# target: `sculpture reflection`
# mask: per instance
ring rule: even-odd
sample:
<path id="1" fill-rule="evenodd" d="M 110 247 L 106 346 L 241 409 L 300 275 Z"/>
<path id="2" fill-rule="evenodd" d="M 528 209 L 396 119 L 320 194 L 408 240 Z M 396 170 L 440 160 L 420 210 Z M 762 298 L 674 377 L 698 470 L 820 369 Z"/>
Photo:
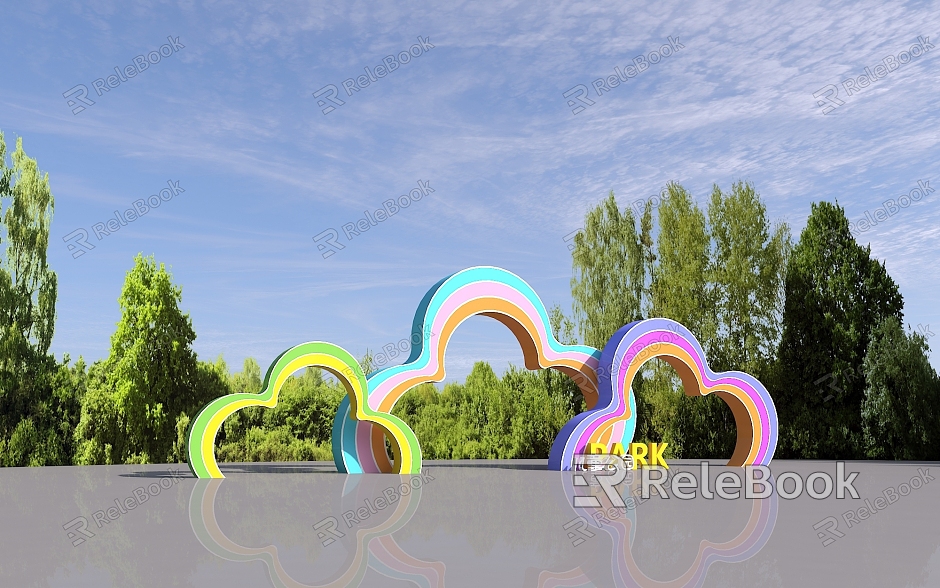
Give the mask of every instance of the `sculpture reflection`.
<path id="1" fill-rule="evenodd" d="M 766 545 L 776 524 L 779 497 L 775 491 L 765 499 L 740 499 L 729 502 L 750 502 L 750 514 L 744 527 L 731 541 L 715 542 L 704 539 L 700 542 L 696 556 L 685 572 L 671 580 L 664 581 L 652 579 L 641 569 L 633 555 L 633 549 L 639 517 L 638 510 L 644 510 L 643 504 L 637 504 L 641 475 L 631 469 L 622 484 L 614 487 L 626 508 L 617 508 L 600 484 L 580 485 L 577 481 L 593 478 L 588 472 L 561 475 L 562 487 L 566 503 L 575 516 L 591 522 L 587 533 L 594 535 L 602 532 L 611 537 L 612 547 L 609 569 L 615 586 L 670 588 L 702 586 L 711 565 L 719 561 L 730 563 L 742 562 L 754 556 Z M 538 587 L 543 588 L 577 587 L 607 584 L 608 578 L 599 578 L 579 566 L 562 572 L 542 571 L 538 577 Z M 594 501 L 597 506 L 574 507 L 576 497 L 579 505 Z M 643 501 L 665 500 L 655 495 Z M 578 536 L 576 526 L 568 537 Z M 697 496 L 693 501 L 706 500 Z M 598 473 L 597 480 L 606 477 Z M 647 524 L 657 524 L 654 519 Z"/>
<path id="2" fill-rule="evenodd" d="M 235 562 L 264 561 L 272 586 L 291 588 L 328 588 L 360 585 L 369 567 L 388 578 L 411 581 L 417 585 L 430 588 L 444 586 L 445 565 L 441 562 L 430 562 L 417 559 L 407 554 L 391 535 L 408 524 L 420 504 L 422 488 L 408 483 L 421 478 L 410 476 L 347 476 L 343 487 L 339 512 L 354 511 L 366 504 L 370 505 L 370 516 L 351 529 L 339 530 L 336 541 L 346 546 L 346 559 L 330 581 L 318 584 L 305 584 L 297 581 L 282 567 L 276 546 L 248 547 L 231 540 L 221 528 L 216 518 L 216 501 L 225 479 L 197 479 L 189 501 L 190 524 L 197 538 L 208 551 L 225 560 Z M 399 498 L 382 509 L 375 509 L 376 498 L 387 497 L 390 482 L 402 482 L 394 494 Z M 318 540 L 316 531 L 311 529 L 311 541 Z M 336 549 L 327 539 L 328 549 Z"/>

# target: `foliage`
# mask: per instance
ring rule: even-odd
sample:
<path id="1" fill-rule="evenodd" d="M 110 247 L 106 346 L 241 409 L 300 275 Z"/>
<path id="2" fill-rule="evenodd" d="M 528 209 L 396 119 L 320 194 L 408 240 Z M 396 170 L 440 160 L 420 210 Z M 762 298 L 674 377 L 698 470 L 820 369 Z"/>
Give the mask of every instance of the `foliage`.
<path id="1" fill-rule="evenodd" d="M 850 233 L 844 211 L 838 204 L 822 202 L 812 204 L 812 212 L 787 265 L 783 328 L 772 392 L 781 426 L 778 450 L 780 457 L 822 459 L 848 459 L 865 457 L 861 412 L 866 385 L 862 364 L 869 345 L 871 329 L 889 316 L 901 321 L 903 301 L 897 286 L 882 263 L 870 257 L 870 247 L 860 247 Z"/>
<path id="2" fill-rule="evenodd" d="M 689 328 L 702 344 L 713 370 L 744 370 L 759 376 L 770 373 L 779 336 L 785 262 L 790 250 L 789 229 L 783 224 L 771 229 L 763 203 L 751 184 L 737 181 L 727 193 L 714 186 L 707 216 L 679 183 L 668 183 L 656 212 L 655 235 L 651 203 L 647 203 L 637 229 L 631 210 L 619 212 L 612 193 L 602 204 L 587 213 L 584 233 L 574 238 L 572 291 L 576 323 L 586 343 L 602 347 L 614 331 L 630 321 L 649 316 L 674 319 Z M 733 414 L 717 396 L 686 398 L 674 369 L 655 358 L 645 365 L 633 383 L 638 412 L 636 440 L 669 442 L 667 455 L 674 457 L 717 457 L 731 454 L 735 443 Z"/>
<path id="3" fill-rule="evenodd" d="M 601 204 L 587 213 L 583 231 L 575 236 L 572 257 L 574 275 L 571 282 L 574 315 L 584 344 L 601 349 L 617 329 L 642 317 L 641 308 L 645 286 L 642 244 L 636 230 L 633 212 L 628 208 L 621 214 L 612 191 Z"/>
<path id="4" fill-rule="evenodd" d="M 60 366 L 48 353 L 54 330 L 57 278 L 47 263 L 49 232 L 54 206 L 48 175 L 40 172 L 36 160 L 28 157 L 22 147 L 22 138 L 17 139 L 15 151 L 11 155 L 12 166 L 7 167 L 6 144 L 0 131 L 0 206 L 2 210 L 2 233 L 0 237 L 4 247 L 0 265 L 0 464 L 8 466 L 71 464 L 73 430 L 76 425 L 85 367 L 81 361 L 73 368 L 68 367 L 68 356 Z"/>
<path id="5" fill-rule="evenodd" d="M 170 275 L 162 264 L 138 254 L 133 267 L 127 274 L 120 298 L 121 316 L 117 330 L 111 338 L 111 350 L 87 394 L 76 436 L 79 445 L 77 459 L 78 463 L 138 463 L 163 462 L 179 457 L 179 450 L 174 448 L 178 438 L 177 425 L 182 415 L 192 415 L 215 395 L 227 390 L 227 384 L 217 368 L 200 367 L 191 345 L 195 337 L 189 316 L 180 310 L 181 289 L 173 285 Z"/>
<path id="6" fill-rule="evenodd" d="M 711 289 L 710 301 L 715 315 L 717 331 L 709 351 L 709 359 L 712 369 L 719 371 L 734 369 L 748 372 L 760 378 L 765 376 L 774 359 L 780 335 L 784 295 L 785 268 L 792 245 L 787 224 L 777 224 L 771 232 L 765 206 L 751 184 L 737 181 L 732 187 L 730 194 L 723 193 L 718 186 L 714 186 L 708 212 L 710 232 L 714 248 L 709 270 Z"/>
<path id="7" fill-rule="evenodd" d="M 795 248 L 786 224 L 770 225 L 765 205 L 751 183 L 735 182 L 727 193 L 714 185 L 706 214 L 679 183 L 667 183 L 657 209 L 648 202 L 640 216 L 619 208 L 613 193 L 586 214 L 584 229 L 574 238 L 571 320 L 555 305 L 549 313 L 553 331 L 560 342 L 602 348 L 617 328 L 645 317 L 669 317 L 687 326 L 701 342 L 713 371 L 742 370 L 757 376 L 771 388 L 781 426 L 777 457 L 936 460 L 940 452 L 940 378 L 929 363 L 925 337 L 902 330 L 902 295 L 882 264 L 852 238 L 843 209 L 836 203 L 816 202 Z M 66 355 L 60 364 L 48 353 L 54 331 L 57 277 L 46 261 L 54 202 L 48 177 L 23 150 L 20 138 L 10 159 L 0 132 L 0 455 L 2 466 L 185 461 L 189 421 L 209 400 L 229 393 L 261 391 L 262 373 L 257 360 L 246 358 L 241 371 L 232 375 L 221 356 L 214 362 L 201 362 L 191 348 L 196 336 L 190 317 L 179 309 L 182 293 L 162 264 L 137 254 L 120 293 L 121 316 L 107 358 L 89 366 Z M 416 431 L 426 459 L 497 458 L 546 458 L 558 431 L 585 403 L 572 379 L 554 370 L 527 371 L 512 367 L 499 378 L 487 364 L 479 361 L 463 383 L 423 384 L 407 392 L 393 410 Z M 331 460 L 332 420 L 346 390 L 318 368 L 309 368 L 286 379 L 275 408 L 246 408 L 227 418 L 216 440 L 218 461 L 274 461 Z M 733 414 L 719 398 L 685 397 L 675 372 L 666 363 L 651 359 L 633 381 L 638 413 L 636 441 L 668 441 L 667 457 L 697 458 L 729 456 L 736 440 Z M 369 351 L 359 362 L 367 374 L 375 368 Z"/>
<path id="8" fill-rule="evenodd" d="M 463 384 L 449 383 L 440 393 L 432 384 L 423 384 L 409 391 L 399 400 L 393 412 L 411 426 L 419 439 L 425 459 L 478 459 L 547 458 L 557 432 L 574 414 L 570 407 L 569 392 L 562 390 L 548 370 L 532 372 L 511 368 L 500 380 L 486 362 L 477 362 Z"/>
<path id="9" fill-rule="evenodd" d="M 278 403 L 274 408 L 250 407 L 239 411 L 227 419 L 217 440 L 217 460 L 222 461 L 252 462 L 257 461 L 275 461 L 332 460 L 331 441 L 333 419 L 345 391 L 339 383 L 326 381 L 320 368 L 306 368 L 301 377 L 288 377 L 279 393 Z M 231 392 L 259 392 L 261 388 L 260 368 L 254 358 L 246 358 L 242 372 L 232 375 L 228 386 Z"/>
<path id="10" fill-rule="evenodd" d="M 924 337 L 917 333 L 906 335 L 896 317 L 888 317 L 872 331 L 870 343 L 863 362 L 866 383 L 865 396 L 862 402 L 862 423 L 867 456 L 875 459 L 916 460 L 936 460 L 940 454 L 938 443 L 940 437 L 940 381 L 927 356 L 928 348 Z"/>

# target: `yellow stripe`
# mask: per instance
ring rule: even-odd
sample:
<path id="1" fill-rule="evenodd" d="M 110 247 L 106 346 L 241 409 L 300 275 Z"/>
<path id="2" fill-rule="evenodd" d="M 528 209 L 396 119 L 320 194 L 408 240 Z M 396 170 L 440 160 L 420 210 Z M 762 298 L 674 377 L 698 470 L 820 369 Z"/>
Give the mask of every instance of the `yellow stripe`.
<path id="1" fill-rule="evenodd" d="M 224 478 L 217 464 L 214 453 L 214 446 L 215 438 L 225 419 L 243 408 L 254 406 L 274 407 L 277 403 L 280 389 L 289 377 L 296 371 L 305 367 L 315 366 L 326 368 L 332 373 L 343 383 L 346 389 L 365 401 L 357 378 L 352 380 L 342 372 L 349 367 L 346 363 L 331 355 L 319 353 L 312 353 L 303 355 L 291 361 L 279 372 L 273 384 L 273 393 L 271 399 L 267 401 L 250 398 L 234 402 L 226 406 L 214 414 L 207 425 L 204 435 L 200 442 L 201 451 L 206 468 L 211 478 Z"/>

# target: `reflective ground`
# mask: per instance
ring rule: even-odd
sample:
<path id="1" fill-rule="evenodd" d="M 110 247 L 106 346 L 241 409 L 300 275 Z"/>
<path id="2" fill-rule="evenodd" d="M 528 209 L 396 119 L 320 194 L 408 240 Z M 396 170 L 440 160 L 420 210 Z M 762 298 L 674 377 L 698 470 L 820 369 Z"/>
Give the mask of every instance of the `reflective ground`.
<path id="1" fill-rule="evenodd" d="M 194 480 L 183 466 L 112 466 L 0 469 L 2 538 L 0 542 L 0 586 L 75 586 L 104 587 L 163 586 L 288 587 L 315 586 L 529 586 L 533 587 L 596 586 L 940 586 L 940 479 L 940 463 L 846 462 L 846 473 L 859 472 L 853 483 L 860 497 L 813 499 L 805 493 L 793 499 L 702 498 L 682 500 L 676 496 L 635 499 L 641 483 L 635 474 L 615 487 L 625 506 L 619 509 L 593 476 L 547 471 L 543 460 L 426 462 L 423 476 L 343 475 L 329 463 L 223 464 L 224 480 Z M 798 472 L 804 479 L 817 470 L 837 479 L 834 461 L 775 461 L 771 468 L 775 480 L 785 472 Z M 700 479 L 698 461 L 670 461 L 670 476 L 688 470 Z M 714 493 L 716 477 L 725 471 L 742 472 L 712 462 L 709 487 Z"/>

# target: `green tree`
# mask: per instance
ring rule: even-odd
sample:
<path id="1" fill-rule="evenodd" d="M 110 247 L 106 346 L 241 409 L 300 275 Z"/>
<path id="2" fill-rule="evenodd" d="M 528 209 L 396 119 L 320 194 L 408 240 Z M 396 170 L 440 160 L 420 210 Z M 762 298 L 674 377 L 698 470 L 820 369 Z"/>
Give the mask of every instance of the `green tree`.
<path id="1" fill-rule="evenodd" d="M 71 460 L 71 437 L 77 418 L 77 389 L 83 376 L 70 370 L 66 364 L 60 367 L 48 353 L 54 330 L 57 279 L 47 262 L 49 232 L 54 206 L 48 175 L 40 172 L 37 162 L 24 153 L 21 137 L 17 139 L 15 151 L 11 155 L 12 166 L 7 166 L 5 139 L 0 131 L 0 205 L 3 209 L 0 239 L 4 246 L 0 267 L 0 463 L 6 466 L 68 464 Z"/>
<path id="2" fill-rule="evenodd" d="M 259 428 L 263 426 L 263 411 L 268 410 L 263 407 L 254 406 L 241 409 L 226 419 L 216 441 L 218 446 L 225 442 L 235 442 L 245 438 L 250 428 Z M 243 363 L 243 370 L 230 376 L 229 387 L 231 393 L 259 393 L 262 388 L 261 369 L 255 358 L 247 357 Z"/>
<path id="3" fill-rule="evenodd" d="M 652 271 L 650 293 L 651 316 L 669 318 L 686 326 L 699 339 L 706 351 L 713 343 L 717 329 L 715 290 L 709 282 L 712 265 L 710 233 L 706 217 L 686 189 L 672 181 L 664 188 L 658 211 L 659 230 L 656 247 L 656 261 Z M 733 416 L 723 401 L 714 396 L 686 398 L 677 374 L 668 364 L 659 360 L 651 360 L 647 380 L 643 388 L 644 405 L 649 412 L 645 441 L 664 441 L 670 444 L 666 451 L 674 457 L 692 458 L 730 455 L 734 446 Z"/>
<path id="4" fill-rule="evenodd" d="M 702 344 L 712 368 L 716 370 L 741 370 L 767 378 L 780 335 L 783 285 L 787 256 L 791 247 L 787 225 L 770 228 L 765 206 L 751 184 L 735 182 L 727 194 L 714 187 L 707 217 L 681 185 L 672 181 L 664 187 L 657 213 L 655 236 L 652 205 L 648 202 L 637 226 L 630 209 L 619 213 L 613 195 L 587 214 L 584 233 L 574 238 L 572 296 L 577 324 L 586 343 L 602 349 L 613 332 L 629 322 L 648 316 L 674 319 L 689 328 Z M 689 398 L 684 395 L 676 373 L 666 363 L 652 359 L 641 371 L 633 383 L 638 412 L 636 440 L 670 442 L 667 453 L 674 457 L 717 457 L 731 454 L 735 443 L 733 415 L 723 401 L 714 396 Z"/>
<path id="5" fill-rule="evenodd" d="M 567 405 L 572 414 L 580 413 L 586 408 L 583 395 L 574 380 L 565 374 L 554 369 L 545 369 L 538 372 L 544 386 L 548 392 L 554 396 L 567 399 Z M 578 344 L 575 334 L 575 327 L 572 321 L 565 315 L 560 306 L 556 304 L 549 309 L 549 317 L 552 330 L 559 342 L 568 345 Z"/>
<path id="6" fill-rule="evenodd" d="M 710 235 L 705 215 L 682 186 L 675 183 L 669 183 L 664 191 L 658 210 L 659 230 L 657 241 L 657 262 L 652 271 L 651 298 L 651 311 L 653 316 L 673 319 L 686 326 L 703 342 L 711 342 L 716 330 L 715 303 L 708 281 L 711 261 Z"/>
<path id="7" fill-rule="evenodd" d="M 766 207 L 750 183 L 736 182 L 729 193 L 724 193 L 715 185 L 709 207 L 709 222 L 714 251 L 710 272 L 717 331 L 709 350 L 709 363 L 715 371 L 738 370 L 747 372 L 761 378 L 766 376 L 775 357 L 780 338 L 786 264 L 792 246 L 788 226 L 779 223 L 772 231 L 766 213 Z"/>
<path id="8" fill-rule="evenodd" d="M 572 254 L 573 276 L 571 282 L 574 316 L 583 344 L 601 349 L 617 329 L 631 322 L 642 318 L 642 303 L 647 282 L 644 269 L 644 252 L 641 237 L 637 232 L 634 216 L 630 208 L 621 212 L 611 191 L 609 196 L 598 206 L 587 213 L 583 231 L 576 235 Z"/>
<path id="9" fill-rule="evenodd" d="M 894 317 L 888 317 L 871 332 L 871 340 L 863 362 L 865 379 L 867 384 L 862 405 L 862 423 L 867 456 L 875 459 L 936 460 L 940 454 L 937 446 L 940 421 L 940 380 L 929 361 L 926 339 L 918 333 L 905 334 L 899 321 Z"/>
<path id="10" fill-rule="evenodd" d="M 779 224 L 771 230 L 765 206 L 751 184 L 736 181 L 728 194 L 714 186 L 708 210 L 708 231 L 711 250 L 708 263 L 705 307 L 687 304 L 691 313 L 704 312 L 707 320 L 715 320 L 698 334 L 706 352 L 711 369 L 718 371 L 741 370 L 765 381 L 770 375 L 780 334 L 786 262 L 791 246 L 788 226 Z M 674 443 L 673 456 L 687 458 L 701 458 L 727 456 L 733 452 L 736 429 L 732 413 L 725 403 L 715 396 L 702 398 L 680 397 L 669 424 L 669 438 Z M 702 252 L 700 222 L 697 218 L 692 224 L 694 260 L 689 273 L 696 274 L 701 267 Z M 696 283 L 694 291 L 686 292 L 685 296 L 702 296 L 702 283 Z"/>
<path id="11" fill-rule="evenodd" d="M 439 392 L 433 384 L 422 384 L 408 391 L 395 406 L 393 413 L 409 424 L 418 437 L 425 459 L 478 459 L 547 458 L 557 432 L 574 414 L 569 405 L 570 398 L 565 391 L 545 376 L 550 370 L 527 371 L 511 367 L 500 379 L 486 362 L 477 362 L 463 383 L 449 383 Z"/>
<path id="12" fill-rule="evenodd" d="M 656 257 L 652 235 L 652 204 L 646 204 L 638 232 L 632 209 L 620 211 L 612 191 L 605 200 L 586 214 L 584 230 L 575 237 L 572 254 L 573 274 L 571 282 L 574 321 L 584 344 L 602 350 L 610 338 L 618 329 L 631 322 L 643 319 L 651 305 L 649 292 L 650 278 Z M 637 376 L 632 384 L 637 404 L 637 439 L 660 441 L 661 436 L 653 427 L 652 409 L 645 392 L 644 381 L 647 370 Z M 571 408 L 579 413 L 584 409 L 583 399 L 578 395 L 572 395 Z M 563 327 L 563 321 L 559 321 L 555 331 Z"/>
<path id="13" fill-rule="evenodd" d="M 870 247 L 860 247 L 851 235 L 843 208 L 836 204 L 821 202 L 812 204 L 812 211 L 788 262 L 785 286 L 786 295 L 783 317 L 783 328 L 772 392 L 781 426 L 778 450 L 780 458 L 849 459 L 865 457 L 861 413 L 866 386 L 862 363 L 869 345 L 871 329 L 887 318 L 902 319 L 903 300 L 898 288 L 881 262 L 871 258 Z"/>
<path id="14" fill-rule="evenodd" d="M 186 419 L 226 387 L 217 370 L 201 368 L 191 347 L 195 336 L 189 316 L 180 310 L 181 289 L 175 285 L 162 263 L 158 267 L 154 259 L 137 254 L 133 268 L 127 274 L 119 300 L 122 315 L 112 339 L 109 356 L 100 367 L 100 376 L 94 379 L 86 395 L 77 432 L 79 448 L 76 458 L 81 463 L 142 463 L 170 461 L 179 457 L 179 431 Z"/>
<path id="15" fill-rule="evenodd" d="M 326 381 L 320 368 L 306 368 L 300 377 L 290 376 L 279 391 L 278 404 L 273 408 L 249 407 L 238 411 L 226 420 L 216 440 L 216 455 L 219 462 L 293 461 L 332 461 L 331 445 L 332 421 L 346 390 L 337 382 Z M 258 393 L 262 386 L 260 366 L 253 358 L 245 358 L 242 371 L 231 376 L 229 386 L 231 393 L 247 392 Z"/>

